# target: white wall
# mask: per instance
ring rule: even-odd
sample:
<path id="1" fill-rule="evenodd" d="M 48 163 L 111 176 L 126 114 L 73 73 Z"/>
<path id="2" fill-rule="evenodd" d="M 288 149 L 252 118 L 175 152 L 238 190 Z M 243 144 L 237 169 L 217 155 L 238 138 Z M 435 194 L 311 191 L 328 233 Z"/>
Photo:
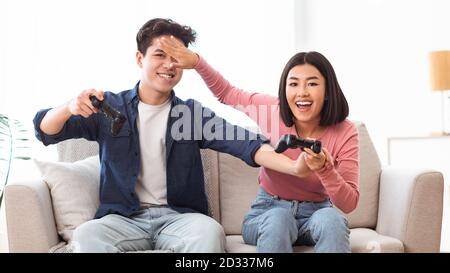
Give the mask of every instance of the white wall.
<path id="1" fill-rule="evenodd" d="M 198 39 L 193 48 L 201 54 L 235 84 L 243 88 L 276 94 L 279 76 L 284 65 L 294 49 L 294 0 L 280 2 L 275 0 L 237 0 L 217 1 L 197 0 L 185 1 L 181 0 L 163 1 L 76 0 L 68 1 L 46 0 L 0 0 L 0 58 L 0 112 L 30 123 L 37 110 L 62 104 L 75 96 L 84 89 L 95 88 L 117 92 L 132 88 L 139 78 L 139 71 L 135 61 L 136 44 L 135 36 L 139 28 L 148 20 L 155 17 L 171 18 L 183 24 L 189 25 L 197 31 Z M 179 97 L 197 99 L 234 123 L 249 127 L 253 124 L 245 115 L 220 104 L 215 100 L 194 71 L 186 71 L 183 80 L 175 89 Z M 36 156 L 50 158 L 54 155 L 53 150 L 36 143 Z"/>
<path id="2" fill-rule="evenodd" d="M 136 32 L 145 21 L 154 17 L 169 17 L 193 27 L 199 33 L 195 49 L 232 82 L 242 88 L 276 95 L 279 77 L 286 61 L 297 51 L 316 50 L 326 55 L 332 63 L 351 106 L 350 118 L 364 121 L 368 126 L 382 161 L 386 163 L 386 138 L 390 136 L 426 134 L 440 130 L 440 93 L 430 91 L 428 75 L 428 51 L 450 48 L 450 36 L 446 35 L 450 21 L 446 13 L 450 8 L 450 2 L 443 0 L 395 0 L 328 0 L 278 1 L 274 0 L 220 1 L 193 0 L 189 1 L 175 0 L 170 2 L 134 0 L 130 1 L 84 0 L 79 1 L 33 0 L 6 0 L 0 2 L 0 111 L 29 122 L 38 109 L 57 105 L 68 100 L 84 89 L 91 87 L 115 91 L 131 88 L 140 76 L 134 60 Z M 252 124 L 245 116 L 215 102 L 195 72 L 186 70 L 184 79 L 176 89 L 180 97 L 198 99 L 235 123 L 246 125 Z"/>
<path id="3" fill-rule="evenodd" d="M 292 54 L 294 47 L 294 21 L 293 0 L 280 2 L 275 0 L 234 0 L 220 1 L 194 0 L 151 1 L 135 0 L 122 1 L 118 0 L 76 0 L 68 1 L 46 0 L 1 0 L 0 8 L 0 112 L 24 121 L 31 127 L 31 121 L 37 110 L 62 104 L 75 96 L 84 89 L 95 88 L 117 92 L 132 88 L 139 78 L 139 70 L 135 62 L 136 43 L 135 36 L 139 28 L 148 20 L 155 17 L 171 18 L 183 24 L 190 25 L 198 32 L 198 39 L 193 49 L 197 51 L 239 87 L 276 94 L 278 78 L 285 61 Z M 245 115 L 217 103 L 194 71 L 186 71 L 183 80 L 175 89 L 179 97 L 197 99 L 234 123 L 250 127 L 252 123 Z M 33 156 L 41 159 L 56 160 L 54 147 L 44 147 L 35 140 Z M 6 251 L 6 241 L 3 221 L 0 220 L 0 251 Z"/>
<path id="4" fill-rule="evenodd" d="M 296 40 L 296 49 L 301 50 L 314 50 L 323 53 L 333 64 L 342 88 L 350 104 L 350 118 L 366 122 L 383 164 L 387 164 L 387 136 L 424 135 L 441 130 L 440 93 L 430 91 L 428 64 L 428 51 L 439 49 L 450 49 L 450 37 L 447 33 L 450 28 L 449 1 L 425 0 L 343 0 L 339 1 L 325 0 L 307 0 L 302 4 L 306 15 L 304 22 L 306 31 L 297 35 L 303 38 Z"/>
<path id="5" fill-rule="evenodd" d="M 387 138 L 394 136 L 423 136 L 441 130 L 441 93 L 431 91 L 429 77 L 428 53 L 434 50 L 450 50 L 450 15 L 450 1 L 440 0 L 315 0 L 306 0 L 296 4 L 296 9 L 304 15 L 303 20 L 297 18 L 304 25 L 296 24 L 297 29 L 296 48 L 301 51 L 312 50 L 321 52 L 330 60 L 334 67 L 350 106 L 350 118 L 365 122 L 383 164 L 387 164 Z M 448 237 L 450 222 L 448 218 L 450 205 L 448 200 L 449 182 L 446 181 L 444 191 L 444 213 L 441 250 L 448 252 L 450 248 Z M 438 151 L 433 153 L 433 161 L 426 158 L 418 159 L 422 167 L 436 169 L 448 175 L 448 170 L 432 163 L 438 161 L 447 163 L 448 151 Z M 411 162 L 411 157 L 418 157 L 426 147 L 416 147 L 401 154 L 394 166 L 403 166 L 398 161 Z M 450 126 L 450 119 L 446 119 L 446 125 Z M 448 102 L 445 111 L 449 111 L 450 106 Z"/>
<path id="6" fill-rule="evenodd" d="M 168 9 L 164 6 L 153 7 L 149 1 L 148 10 L 153 14 L 165 17 L 173 17 L 181 22 L 186 22 L 198 32 L 198 39 L 192 50 L 199 52 L 214 67 L 234 84 L 244 89 L 273 94 L 277 95 L 279 77 L 286 61 L 294 51 L 294 12 L 293 5 L 295 1 L 257 0 L 233 0 L 229 1 L 174 1 L 177 8 L 176 16 L 172 9 Z M 222 105 L 216 101 L 205 86 L 199 76 L 193 71 L 185 71 L 183 80 L 176 89 L 178 95 L 183 98 L 194 98 L 211 107 L 220 115 L 226 117 L 230 122 L 248 126 L 254 123 L 244 115 L 236 111 L 230 111 L 230 107 Z"/>
<path id="7" fill-rule="evenodd" d="M 0 111 L 5 108 L 4 107 L 5 101 L 5 96 L 6 92 L 5 91 L 5 83 L 6 75 L 5 66 L 3 63 L 5 59 L 6 52 L 6 48 L 4 42 L 4 37 L 7 30 L 6 19 L 6 9 L 4 9 L 0 8 Z"/>
<path id="8" fill-rule="evenodd" d="M 1 0 L 0 5 L 0 111 L 29 123 L 38 109 L 55 106 L 68 100 L 87 87 L 115 91 L 131 89 L 140 76 L 134 60 L 136 31 L 149 19 L 155 17 L 169 17 L 181 23 L 191 25 L 198 33 L 198 40 L 193 49 L 201 54 L 231 82 L 242 88 L 276 95 L 280 73 L 288 59 L 297 51 L 315 50 L 323 53 L 333 65 L 350 105 L 350 118 L 365 121 L 383 163 L 386 163 L 386 141 L 389 136 L 418 135 L 440 130 L 440 94 L 430 91 L 428 75 L 428 52 L 437 49 L 450 49 L 450 15 L 450 0 L 283 0 L 236 0 L 218 1 L 196 0 L 148 1 L 140 0 L 66 0 Z M 218 104 L 193 71 L 186 71 L 182 82 L 176 88 L 177 96 L 197 99 L 234 123 L 248 126 L 252 123 L 244 115 Z M 39 146 L 35 155 L 42 157 L 50 149 Z"/>
<path id="9" fill-rule="evenodd" d="M 139 13 L 138 1 L 62 1 L 48 0 L 40 1 L 18 0 L 0 2 L 0 9 L 5 11 L 6 15 L 7 27 L 1 38 L 6 53 L 2 65 L 6 71 L 3 81 L 5 88 L 2 92 L 6 92 L 6 102 L 2 106 L 2 110 L 19 118 L 28 117 L 40 107 L 53 106 L 65 102 L 82 90 L 90 87 L 103 88 L 128 88 L 130 79 L 137 75 L 133 60 L 135 47 L 132 42 L 134 38 L 133 34 L 130 30 L 136 30 L 140 23 L 139 16 L 130 16 Z"/>

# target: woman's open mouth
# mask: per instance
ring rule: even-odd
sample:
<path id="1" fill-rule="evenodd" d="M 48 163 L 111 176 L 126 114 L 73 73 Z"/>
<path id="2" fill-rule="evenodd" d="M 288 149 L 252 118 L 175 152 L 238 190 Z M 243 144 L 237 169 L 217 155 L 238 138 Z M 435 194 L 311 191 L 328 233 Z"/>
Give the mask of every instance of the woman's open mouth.
<path id="1" fill-rule="evenodd" d="M 299 101 L 295 102 L 296 105 L 298 110 L 301 112 L 305 112 L 310 110 L 313 103 L 312 101 Z"/>

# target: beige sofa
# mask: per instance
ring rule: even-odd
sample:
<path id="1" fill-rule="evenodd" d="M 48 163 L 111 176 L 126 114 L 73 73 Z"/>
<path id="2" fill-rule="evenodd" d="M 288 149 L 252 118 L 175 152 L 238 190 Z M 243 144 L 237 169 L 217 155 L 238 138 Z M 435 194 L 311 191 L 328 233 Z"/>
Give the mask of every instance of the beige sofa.
<path id="1" fill-rule="evenodd" d="M 359 131 L 360 145 L 360 199 L 357 209 L 348 215 L 351 232 L 350 239 L 353 252 L 439 252 L 440 246 L 443 200 L 443 178 L 442 173 L 430 170 L 381 168 L 380 162 L 364 124 L 356 122 Z M 228 155 L 205 149 L 202 153 L 207 192 L 210 202 L 210 212 L 212 217 L 222 224 L 227 235 L 227 252 L 254 252 L 256 247 L 244 244 L 240 235 L 242 220 L 256 194 L 258 169 L 249 167 L 239 160 Z M 47 185 L 38 177 L 27 179 L 14 180 L 5 188 L 6 217 L 9 242 L 9 251 L 14 252 L 46 252 L 61 241 L 56 230 L 50 194 Z M 58 146 L 61 161 L 74 161 L 97 153 L 96 143 L 70 140 Z M 296 252 L 314 251 L 309 247 L 295 247 Z"/>

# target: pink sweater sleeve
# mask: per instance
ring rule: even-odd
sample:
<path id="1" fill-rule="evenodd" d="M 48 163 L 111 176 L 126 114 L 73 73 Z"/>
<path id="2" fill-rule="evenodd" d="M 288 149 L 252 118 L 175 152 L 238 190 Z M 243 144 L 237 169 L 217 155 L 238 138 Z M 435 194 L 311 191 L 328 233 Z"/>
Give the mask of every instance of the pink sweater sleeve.
<path id="1" fill-rule="evenodd" d="M 278 98 L 276 97 L 264 94 L 248 92 L 242 90 L 232 85 L 217 71 L 212 68 L 200 55 L 199 61 L 195 68 L 215 97 L 217 97 L 220 102 L 234 107 L 242 111 L 241 107 L 265 105 L 267 106 L 278 105 Z M 248 112 L 246 114 L 250 116 Z"/>
<path id="2" fill-rule="evenodd" d="M 356 127 L 352 124 L 344 134 L 345 135 L 336 136 L 343 143 L 339 151 L 334 156 L 334 164 L 327 164 L 327 166 L 316 172 L 333 204 L 345 213 L 349 213 L 355 209 L 358 203 L 359 197 L 359 192 L 358 188 L 359 182 L 359 159 L 358 161 L 359 150 L 358 135 Z"/>

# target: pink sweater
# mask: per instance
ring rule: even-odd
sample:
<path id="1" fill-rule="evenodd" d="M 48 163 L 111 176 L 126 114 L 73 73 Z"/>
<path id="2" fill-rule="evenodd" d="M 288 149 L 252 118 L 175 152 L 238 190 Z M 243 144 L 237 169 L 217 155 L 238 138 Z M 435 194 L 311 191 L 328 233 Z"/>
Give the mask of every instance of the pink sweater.
<path id="1" fill-rule="evenodd" d="M 262 167 L 259 176 L 259 183 L 266 191 L 283 199 L 288 200 L 310 201 L 319 202 L 329 197 L 332 203 L 344 212 L 348 213 L 355 209 L 359 200 L 358 182 L 359 178 L 358 143 L 357 129 L 352 122 L 346 120 L 336 125 L 328 127 L 319 139 L 330 153 L 334 160 L 334 164 L 315 172 L 304 178 L 300 178 L 278 172 Z M 202 57 L 195 68 L 210 89 L 220 102 L 234 107 L 240 110 L 245 107 L 244 112 L 257 123 L 265 136 L 269 138 L 273 146 L 277 142 L 281 135 L 288 134 L 297 135 L 295 126 L 286 127 L 280 118 L 278 98 L 270 95 L 246 92 L 233 86 L 208 64 Z M 283 153 L 292 159 L 296 160 L 302 151 L 298 149 L 289 149 Z"/>

